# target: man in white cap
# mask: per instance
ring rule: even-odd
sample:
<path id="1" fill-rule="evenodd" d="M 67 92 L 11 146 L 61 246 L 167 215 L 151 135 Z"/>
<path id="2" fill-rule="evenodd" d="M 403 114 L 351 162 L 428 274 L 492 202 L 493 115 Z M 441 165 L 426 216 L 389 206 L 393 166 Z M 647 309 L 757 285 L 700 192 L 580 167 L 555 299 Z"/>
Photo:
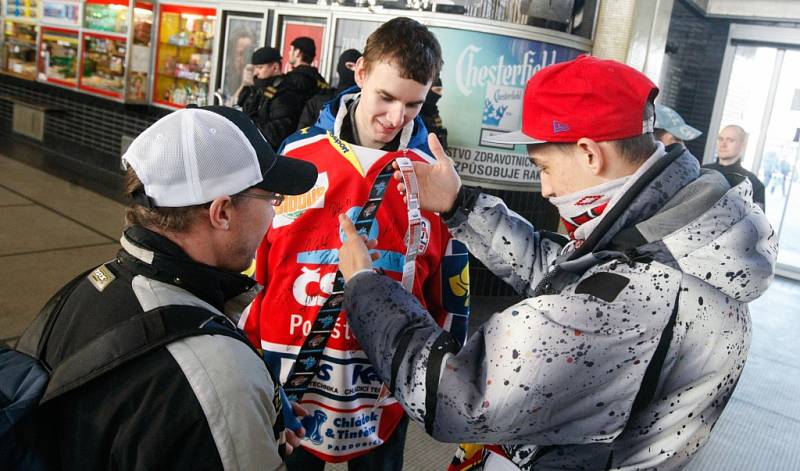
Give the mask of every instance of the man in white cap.
<path id="1" fill-rule="evenodd" d="M 248 267 L 284 194 L 300 194 L 310 189 L 318 177 L 314 165 L 277 155 L 247 115 L 231 108 L 210 106 L 176 111 L 157 121 L 134 140 L 123 158 L 128 166 L 126 194 L 133 200 L 125 213 L 126 223 L 117 257 L 75 278 L 59 292 L 24 334 L 16 347 L 49 367 L 50 381 L 42 404 L 23 426 L 35 431 L 35 442 L 50 445 L 40 453 L 54 469 L 74 470 L 99 469 L 271 470 L 283 468 L 280 449 L 284 444 L 280 394 L 261 357 L 234 326 L 239 311 L 254 295 L 255 282 L 239 273 Z M 296 436 L 286 435 L 290 445 L 300 443 Z"/>
<path id="2" fill-rule="evenodd" d="M 692 140 L 700 136 L 702 132 L 686 124 L 682 117 L 673 109 L 665 105 L 655 104 L 655 129 L 654 134 L 655 138 L 666 146 L 676 143 L 681 143 Z"/>

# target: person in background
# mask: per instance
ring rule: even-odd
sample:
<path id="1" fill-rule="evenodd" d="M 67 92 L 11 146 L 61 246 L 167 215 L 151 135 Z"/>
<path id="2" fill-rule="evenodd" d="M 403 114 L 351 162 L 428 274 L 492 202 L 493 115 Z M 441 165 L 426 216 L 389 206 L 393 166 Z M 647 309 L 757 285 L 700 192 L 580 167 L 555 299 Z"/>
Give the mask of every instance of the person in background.
<path id="1" fill-rule="evenodd" d="M 226 107 L 235 105 L 238 94 L 241 89 L 241 85 L 252 85 L 253 75 L 253 68 L 249 61 L 255 49 L 254 41 L 250 34 L 246 31 L 240 31 L 235 39 L 230 52 L 232 58 L 226 62 L 226 81 L 225 88 L 222 92 Z"/>
<path id="2" fill-rule="evenodd" d="M 151 125 L 132 142 L 122 159 L 128 166 L 125 194 L 132 200 L 126 210 L 120 250 L 114 259 L 73 280 L 54 305 L 48 332 L 41 333 L 45 320 L 37 319 L 22 336 L 16 348 L 41 353 L 41 360 L 54 371 L 88 351 L 82 347 L 95 345 L 110 329 L 132 324 L 130 342 L 145 342 L 186 316 L 177 309 L 194 309 L 199 317 L 233 325 L 254 293 L 255 281 L 239 273 L 248 266 L 283 197 L 308 191 L 318 176 L 315 167 L 309 163 L 276 155 L 247 115 L 228 107 L 211 106 L 176 110 Z M 50 469 L 67 470 L 275 470 L 284 469 L 279 450 L 284 431 L 274 429 L 280 422 L 278 385 L 254 348 L 231 336 L 198 334 L 171 342 L 107 370 L 38 408 L 39 432 L 32 438 L 53 449 Z M 297 446 L 298 440 L 286 431 L 289 444 Z M 90 354 L 99 356 L 103 350 L 95 347 Z"/>
<path id="3" fill-rule="evenodd" d="M 692 140 L 700 136 L 702 132 L 686 124 L 682 117 L 673 109 L 664 105 L 655 104 L 655 129 L 654 134 L 655 138 L 666 146 L 676 143 L 684 144 L 682 142 Z"/>
<path id="4" fill-rule="evenodd" d="M 310 382 L 300 401 L 318 424 L 309 428 L 308 437 L 286 462 L 290 470 L 311 471 L 324 469 L 326 462 L 347 462 L 351 471 L 401 471 L 408 418 L 379 379 L 349 328 L 345 313 L 323 307 L 334 299 L 340 307 L 341 295 L 331 295 L 341 237 L 337 217 L 340 212 L 375 216 L 370 226 L 380 241 L 375 248 L 381 254 L 380 269 L 395 280 L 403 279 L 407 251 L 415 249 L 412 295 L 429 310 L 438 325 L 446 326 L 455 339 L 465 339 L 469 312 L 469 268 L 465 246 L 453 240 L 436 212 L 421 212 L 420 243 L 408 248 L 409 210 L 395 186 L 390 184 L 391 173 L 378 177 L 396 157 L 403 155 L 414 161 L 432 161 L 427 144 L 427 130 L 418 115 L 427 93 L 442 64 L 440 44 L 423 24 L 408 18 L 396 18 L 381 25 L 369 38 L 355 69 L 355 84 L 327 104 L 315 125 L 295 133 L 285 141 L 281 153 L 316 164 L 320 174 L 316 186 L 306 194 L 285 200 L 256 256 L 255 279 L 265 287 L 240 323 L 250 339 L 264 350 L 264 358 L 277 372 L 291 399 L 293 382 L 302 376 L 289 377 L 291 371 L 300 369 Z M 301 347 L 307 341 L 322 349 L 316 336 L 334 329 L 318 358 L 307 355 Z M 374 195 L 385 190 L 382 198 Z"/>
<path id="5" fill-rule="evenodd" d="M 763 212 L 753 203 L 748 181 L 732 187 L 718 172 L 702 172 L 698 160 L 682 146 L 665 147 L 653 138 L 653 100 L 659 90 L 644 74 L 622 63 L 582 56 L 543 68 L 529 80 L 524 92 L 521 130 L 491 137 L 497 143 L 527 145 L 528 155 L 541 174 L 541 195 L 555 205 L 563 218 L 578 224 L 570 239 L 535 228 L 496 197 L 465 186 L 433 136 L 429 140 L 436 164 L 415 163 L 421 208 L 441 213 L 453 236 L 466 244 L 473 255 L 527 298 L 490 317 L 459 349 L 459 343 L 434 322 L 422 306 L 393 281 L 374 271 L 368 246 L 344 213 L 339 218 L 346 240 L 339 250 L 339 269 L 345 278 L 344 305 L 350 325 L 380 378 L 387 383 L 412 419 L 425 424 L 426 432 L 441 441 L 491 444 L 485 455 L 485 470 L 588 470 L 681 469 L 706 442 L 731 396 L 746 360 L 752 332 L 748 303 L 762 295 L 774 276 L 778 239 Z"/>
<path id="6" fill-rule="evenodd" d="M 312 38 L 306 37 L 298 37 L 293 40 L 290 45 L 288 63 L 292 68 L 286 75 L 286 81 L 298 93 L 302 100 L 298 114 L 298 119 L 306 102 L 321 91 L 330 87 L 325 79 L 321 76 L 317 68 L 311 65 L 316 55 L 316 46 Z"/>
<path id="7" fill-rule="evenodd" d="M 737 125 L 726 125 L 720 132 L 717 139 L 717 161 L 703 167 L 719 171 L 733 185 L 739 184 L 744 177 L 749 181 L 752 187 L 753 199 L 761 209 L 765 210 L 765 187 L 755 174 L 744 168 L 741 163 L 747 146 L 748 135 L 742 127 Z"/>
<path id="8" fill-rule="evenodd" d="M 251 85 L 245 85 L 245 80 L 237 95 L 237 106 L 255 122 L 271 146 L 277 148 L 285 138 L 294 132 L 302 107 L 302 98 L 281 72 L 281 56 L 277 49 L 270 47 L 263 47 L 253 52 L 251 63 L 253 70 L 252 81 Z"/>
<path id="9" fill-rule="evenodd" d="M 348 49 L 341 54 L 337 63 L 337 73 L 340 78 L 336 87 L 323 90 L 308 100 L 304 108 L 298 123 L 298 130 L 311 126 L 316 122 L 323 107 L 326 103 L 345 90 L 355 85 L 354 72 L 356 62 L 361 55 L 361 52 L 355 49 Z"/>
<path id="10" fill-rule="evenodd" d="M 435 134 L 443 148 L 446 150 L 448 149 L 447 136 L 447 130 L 444 126 L 438 108 L 437 103 L 441 98 L 444 91 L 441 78 L 437 76 L 432 85 L 427 95 L 424 103 L 420 112 L 420 116 L 425 124 L 428 131 Z"/>

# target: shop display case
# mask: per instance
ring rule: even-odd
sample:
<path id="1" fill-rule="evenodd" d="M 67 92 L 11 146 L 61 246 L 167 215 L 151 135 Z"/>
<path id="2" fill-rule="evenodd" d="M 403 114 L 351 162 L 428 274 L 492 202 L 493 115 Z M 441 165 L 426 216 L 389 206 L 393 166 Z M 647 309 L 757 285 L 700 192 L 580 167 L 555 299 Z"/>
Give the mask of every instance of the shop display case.
<path id="1" fill-rule="evenodd" d="M 81 68 L 80 89 L 101 95 L 119 99 L 123 97 L 125 74 L 125 64 L 127 53 L 127 43 L 126 39 L 113 36 L 93 33 L 83 33 L 83 42 Z"/>
<path id="2" fill-rule="evenodd" d="M 0 54 L 0 71 L 31 80 L 36 79 L 36 64 L 38 32 L 38 27 L 34 24 L 5 19 L 3 23 L 3 42 Z"/>
<path id="3" fill-rule="evenodd" d="M 81 3 L 77 0 L 43 0 L 42 7 L 41 23 L 45 24 L 60 25 L 76 27 L 80 26 L 80 19 Z"/>
<path id="4" fill-rule="evenodd" d="M 39 71 L 38 80 L 72 88 L 77 86 L 77 73 L 79 53 L 79 31 L 52 27 L 41 27 L 41 40 L 39 50 Z"/>
<path id="5" fill-rule="evenodd" d="M 86 0 L 84 7 L 84 20 L 83 25 L 85 29 L 112 33 L 125 34 L 128 32 L 129 4 L 128 0 Z"/>
<path id="6" fill-rule="evenodd" d="M 145 103 L 148 99 L 148 86 L 151 66 L 152 38 L 152 31 L 154 16 L 154 7 L 153 3 L 136 2 L 134 9 L 132 43 L 129 54 L 127 81 L 125 98 L 126 102 Z"/>
<path id="7" fill-rule="evenodd" d="M 39 0 L 5 0 L 5 5 L 4 16 L 8 18 L 24 19 L 29 20 L 37 20 L 39 16 Z"/>
<path id="8" fill-rule="evenodd" d="M 160 4 L 159 9 L 159 28 L 153 88 L 153 103 L 174 108 L 179 108 L 192 103 L 202 106 L 208 104 L 209 88 L 209 81 L 211 74 L 216 16 L 217 12 L 216 8 L 203 8 Z"/>
<path id="9" fill-rule="evenodd" d="M 87 0 L 84 7 L 83 27 L 81 37 L 81 54 L 80 77 L 78 86 L 80 90 L 108 98 L 131 103 L 146 103 L 148 96 L 147 85 L 150 67 L 153 15 L 153 3 L 131 2 L 127 0 Z"/>

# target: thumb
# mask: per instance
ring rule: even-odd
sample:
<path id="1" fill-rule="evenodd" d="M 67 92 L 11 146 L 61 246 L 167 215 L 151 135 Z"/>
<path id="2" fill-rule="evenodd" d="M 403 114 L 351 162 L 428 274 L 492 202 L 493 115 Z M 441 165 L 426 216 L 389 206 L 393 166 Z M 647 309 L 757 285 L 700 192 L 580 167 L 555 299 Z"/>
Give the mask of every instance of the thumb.
<path id="1" fill-rule="evenodd" d="M 428 141 L 429 147 L 433 155 L 437 161 L 436 165 L 443 165 L 447 166 L 452 167 L 453 165 L 452 159 L 446 154 L 438 138 L 435 133 L 429 133 L 428 137 Z"/>

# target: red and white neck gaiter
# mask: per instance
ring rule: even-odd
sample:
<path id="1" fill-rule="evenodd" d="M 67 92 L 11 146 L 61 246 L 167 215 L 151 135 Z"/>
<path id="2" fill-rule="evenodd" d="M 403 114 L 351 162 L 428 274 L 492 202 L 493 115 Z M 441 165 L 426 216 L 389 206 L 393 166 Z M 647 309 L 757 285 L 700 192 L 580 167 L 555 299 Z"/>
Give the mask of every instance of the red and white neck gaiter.
<path id="1" fill-rule="evenodd" d="M 611 200 L 630 178 L 626 176 L 581 191 L 558 197 L 552 197 L 548 200 L 556 206 L 571 240 L 577 240 L 578 244 L 588 236 L 600 220 L 599 216 L 603 214 Z"/>

